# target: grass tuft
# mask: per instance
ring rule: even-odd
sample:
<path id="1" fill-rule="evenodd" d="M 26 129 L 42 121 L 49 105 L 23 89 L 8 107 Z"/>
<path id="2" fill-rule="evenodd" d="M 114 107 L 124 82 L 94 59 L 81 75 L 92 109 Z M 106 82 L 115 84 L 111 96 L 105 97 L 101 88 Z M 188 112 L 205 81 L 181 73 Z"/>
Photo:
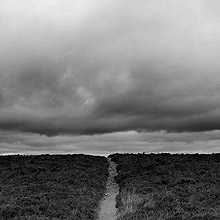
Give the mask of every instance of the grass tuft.
<path id="1" fill-rule="evenodd" d="M 124 190 L 120 193 L 120 203 L 117 215 L 118 217 L 118 219 L 122 219 L 126 216 L 128 216 L 136 213 L 139 209 L 143 208 L 147 208 L 152 209 L 155 205 L 153 198 L 151 194 L 142 194 L 138 193 L 136 189 L 134 189 L 130 191 Z"/>

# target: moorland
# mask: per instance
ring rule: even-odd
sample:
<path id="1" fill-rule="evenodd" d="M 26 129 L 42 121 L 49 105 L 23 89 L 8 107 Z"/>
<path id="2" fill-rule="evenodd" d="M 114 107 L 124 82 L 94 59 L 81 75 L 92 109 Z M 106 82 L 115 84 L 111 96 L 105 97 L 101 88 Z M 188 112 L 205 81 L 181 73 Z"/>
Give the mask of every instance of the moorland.
<path id="1" fill-rule="evenodd" d="M 143 154 L 113 154 L 109 156 L 117 165 L 117 175 L 115 179 L 119 186 L 119 193 L 116 199 L 117 215 L 117 220 L 220 220 L 220 154 L 169 154 L 165 153 L 159 154 Z M 4 156 L 0 156 L 0 220 L 93 220 L 97 219 L 99 205 L 105 194 L 109 165 L 106 157 L 78 154 L 74 155 L 48 155 L 26 156 L 18 155 Z"/>
<path id="2" fill-rule="evenodd" d="M 16 155 L 10 156 L 0 156 L 0 220 L 45 220 L 49 219 L 56 220 L 94 220 L 97 216 L 97 210 L 100 199 L 104 196 L 106 182 L 108 175 L 108 163 L 105 157 L 98 156 L 80 155 L 49 155 L 27 156 Z"/>
<path id="3" fill-rule="evenodd" d="M 118 220 L 215 220 L 220 219 L 220 154 L 212 154 L 208 155 L 198 154 L 146 154 L 116 154 L 110 155 L 111 159 L 118 164 L 117 169 L 118 174 L 116 180 L 120 188 L 117 198 Z"/>

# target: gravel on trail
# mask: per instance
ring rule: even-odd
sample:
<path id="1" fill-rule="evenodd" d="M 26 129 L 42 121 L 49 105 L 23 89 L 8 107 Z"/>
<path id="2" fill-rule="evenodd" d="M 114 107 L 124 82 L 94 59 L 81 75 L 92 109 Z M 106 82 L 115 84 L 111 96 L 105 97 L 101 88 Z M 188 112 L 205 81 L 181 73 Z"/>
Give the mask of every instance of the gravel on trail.
<path id="1" fill-rule="evenodd" d="M 109 166 L 108 170 L 109 172 L 109 176 L 107 181 L 106 192 L 104 197 L 100 204 L 99 214 L 98 216 L 98 220 L 116 220 L 116 214 L 117 210 L 115 206 L 116 204 L 116 196 L 118 195 L 119 191 L 119 187 L 114 178 L 117 174 L 116 168 L 117 164 L 114 162 L 109 158 L 108 157 Z"/>

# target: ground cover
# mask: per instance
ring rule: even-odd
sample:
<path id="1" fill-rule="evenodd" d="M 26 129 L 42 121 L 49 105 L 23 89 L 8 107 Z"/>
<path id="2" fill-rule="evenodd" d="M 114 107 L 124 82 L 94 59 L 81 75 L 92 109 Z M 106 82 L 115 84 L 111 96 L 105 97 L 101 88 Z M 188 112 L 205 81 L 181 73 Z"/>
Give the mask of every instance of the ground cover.
<path id="1" fill-rule="evenodd" d="M 120 192 L 117 198 L 118 216 L 118 220 L 178 220 L 182 219 L 193 220 L 209 220 L 220 219 L 220 154 L 202 155 L 196 154 L 190 155 L 178 154 L 174 155 L 168 154 L 114 154 L 109 156 L 118 164 L 117 169 L 118 174 L 115 181 L 119 184 Z"/>
<path id="2" fill-rule="evenodd" d="M 103 196 L 105 191 L 105 187 L 108 175 L 108 163 L 106 157 L 83 155 L 50 155 L 28 156 L 21 156 L 17 155 L 11 156 L 0 156 L 0 220 L 44 220 L 51 219 L 56 220 L 60 219 L 71 220 L 94 220 L 97 216 L 97 209 L 100 200 Z"/>

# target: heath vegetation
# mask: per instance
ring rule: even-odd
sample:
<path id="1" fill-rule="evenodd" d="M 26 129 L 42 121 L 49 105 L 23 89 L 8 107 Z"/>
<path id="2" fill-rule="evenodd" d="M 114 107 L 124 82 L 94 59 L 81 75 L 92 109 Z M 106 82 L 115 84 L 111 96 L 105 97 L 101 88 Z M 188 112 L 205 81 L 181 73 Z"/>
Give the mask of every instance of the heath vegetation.
<path id="1" fill-rule="evenodd" d="M 63 219 L 68 220 L 94 220 L 97 216 L 97 209 L 100 200 L 104 194 L 106 181 L 108 176 L 108 163 L 105 157 L 84 155 L 50 155 L 28 156 L 21 156 L 17 155 L 11 156 L 0 156 L 0 220 L 46 220 L 48 219 L 59 220 Z"/>
<path id="2" fill-rule="evenodd" d="M 186 220 L 209 220 L 220 219 L 220 154 L 203 155 L 195 154 L 191 155 L 187 154 L 181 154 L 177 155 L 165 154 L 114 154 L 109 156 L 118 164 L 117 169 L 118 174 L 116 180 L 120 187 L 120 192 L 117 198 L 118 216 L 118 220 Z"/>

